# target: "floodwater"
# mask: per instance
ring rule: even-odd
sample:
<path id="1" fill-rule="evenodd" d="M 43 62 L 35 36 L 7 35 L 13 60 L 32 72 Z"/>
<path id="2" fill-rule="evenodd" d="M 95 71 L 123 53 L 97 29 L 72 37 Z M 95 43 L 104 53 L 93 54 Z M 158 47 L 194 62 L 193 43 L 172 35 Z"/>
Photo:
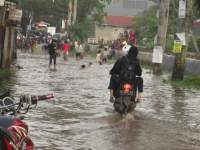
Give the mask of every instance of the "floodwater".
<path id="1" fill-rule="evenodd" d="M 30 54 L 20 53 L 17 63 L 24 68 L 17 71 L 15 84 L 12 88 L 15 95 L 26 94 L 33 94 L 40 95 L 52 92 L 56 95 L 52 101 L 40 102 L 36 110 L 31 110 L 26 116 L 25 122 L 29 125 L 30 135 L 35 145 L 37 150 L 200 150 L 200 95 L 199 91 L 192 89 L 182 89 L 162 82 L 164 76 L 158 77 L 151 74 L 149 70 L 144 70 L 144 101 L 137 105 L 135 112 L 135 119 L 121 119 L 114 111 L 111 103 L 109 103 L 109 93 L 107 89 L 109 78 L 109 71 L 113 65 L 105 65 L 99 66 L 91 59 L 81 61 L 77 61 L 73 58 L 66 62 L 59 58 L 58 62 L 57 71 L 50 71 L 48 68 L 48 56 L 43 54 L 32 55 Z M 93 61 L 93 65 L 84 69 L 79 69 L 82 64 L 87 65 L 89 61 Z"/>

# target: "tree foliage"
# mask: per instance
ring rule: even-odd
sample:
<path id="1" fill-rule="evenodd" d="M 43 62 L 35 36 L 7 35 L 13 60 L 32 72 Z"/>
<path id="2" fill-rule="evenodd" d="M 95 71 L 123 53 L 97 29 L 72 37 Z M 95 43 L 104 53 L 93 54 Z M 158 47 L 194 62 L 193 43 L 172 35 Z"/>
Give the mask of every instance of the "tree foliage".
<path id="1" fill-rule="evenodd" d="M 152 48 L 153 46 L 154 38 L 157 32 L 157 26 L 158 18 L 156 16 L 158 8 L 158 6 L 153 6 L 148 10 L 144 12 L 142 16 L 134 17 L 134 26 L 135 32 L 139 42 L 139 44 L 144 44 L 141 42 L 145 40 L 145 44 L 148 48 Z"/>
<path id="2" fill-rule="evenodd" d="M 156 15 L 158 8 L 158 6 L 154 6 L 148 10 L 144 12 L 143 16 L 135 17 L 134 18 L 134 29 L 135 27 L 137 37 L 139 41 L 139 44 L 142 44 L 142 40 L 145 39 L 145 45 L 146 47 L 151 49 L 153 48 L 153 44 L 154 38 L 157 32 L 158 19 L 157 19 Z M 179 1 L 177 0 L 171 0 L 170 6 L 168 30 L 167 37 L 166 46 L 166 50 L 171 50 L 173 47 L 173 35 L 181 30 L 181 22 L 179 18 L 178 17 Z M 200 0 L 194 0 L 193 7 L 192 12 L 193 10 L 192 16 L 192 20 L 197 19 L 200 17 Z M 192 21 L 191 24 L 192 26 Z"/>
<path id="3" fill-rule="evenodd" d="M 53 0 L 21 0 L 21 6 L 24 12 L 25 17 L 24 15 L 25 21 L 29 17 L 30 13 L 32 13 L 34 17 L 34 21 L 42 20 L 50 23 L 51 25 L 56 26 L 60 26 L 62 18 L 63 19 L 67 19 L 68 5 L 69 0 L 54 0 L 54 3 Z M 105 5 L 110 2 L 112 1 L 110 0 L 78 0 L 77 15 L 77 20 L 76 24 L 72 27 L 71 26 L 71 31 L 73 31 L 76 33 L 82 33 L 81 37 L 85 37 L 88 35 L 90 27 L 92 21 L 96 21 L 101 22 L 103 17 L 105 16 L 104 9 Z"/>
<path id="4" fill-rule="evenodd" d="M 34 21 L 43 20 L 49 22 L 53 25 L 56 26 L 58 22 L 62 18 L 66 17 L 67 15 L 67 9 L 66 11 L 67 5 L 67 0 L 56 0 L 54 4 L 52 0 L 21 0 L 21 6 L 26 17 L 29 17 L 30 14 L 33 14 L 33 17 Z"/>

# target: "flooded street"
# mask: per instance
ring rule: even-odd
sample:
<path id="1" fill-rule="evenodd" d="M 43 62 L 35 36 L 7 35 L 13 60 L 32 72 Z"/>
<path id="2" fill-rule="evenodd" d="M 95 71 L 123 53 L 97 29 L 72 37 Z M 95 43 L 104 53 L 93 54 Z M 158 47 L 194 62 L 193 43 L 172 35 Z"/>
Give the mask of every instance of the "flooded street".
<path id="1" fill-rule="evenodd" d="M 111 103 L 109 103 L 109 93 L 107 89 L 109 78 L 109 71 L 113 65 L 106 65 L 100 66 L 94 63 L 91 67 L 87 67 L 84 69 L 79 69 L 82 64 L 87 65 L 91 60 L 76 61 L 72 57 L 68 62 L 64 62 L 60 57 L 58 61 L 57 71 L 50 71 L 48 68 L 48 56 L 43 54 L 35 55 L 20 53 L 18 60 L 18 64 L 24 67 L 22 70 L 17 71 L 16 78 L 16 83 L 12 88 L 15 95 L 24 94 L 22 93 L 40 95 L 52 92 L 55 94 L 55 99 L 51 101 L 39 103 L 39 107 L 35 110 L 31 110 L 26 116 L 25 122 L 29 125 L 30 135 L 35 145 L 37 150 L 200 150 L 200 94 L 198 90 L 181 89 L 162 82 L 163 77 L 153 76 L 148 70 L 144 70 L 144 101 L 138 105 L 135 111 L 135 120 L 122 120 L 114 111 Z"/>

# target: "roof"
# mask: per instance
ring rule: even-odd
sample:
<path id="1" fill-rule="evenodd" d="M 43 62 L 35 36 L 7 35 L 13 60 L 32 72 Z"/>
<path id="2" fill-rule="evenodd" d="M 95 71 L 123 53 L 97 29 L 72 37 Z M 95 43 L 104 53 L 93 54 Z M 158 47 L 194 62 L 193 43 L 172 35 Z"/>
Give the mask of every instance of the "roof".
<path id="1" fill-rule="evenodd" d="M 133 17 L 125 16 L 106 16 L 106 23 L 107 25 L 118 26 L 128 26 L 126 27 L 131 26 L 132 26 L 133 22 Z"/>
<path id="2" fill-rule="evenodd" d="M 150 7 L 156 5 L 156 3 L 152 1 L 148 0 L 112 0 L 110 4 L 105 6 L 105 13 L 106 11 L 107 15 L 118 16 L 134 16 L 141 15 L 141 13 L 142 13 Z"/>

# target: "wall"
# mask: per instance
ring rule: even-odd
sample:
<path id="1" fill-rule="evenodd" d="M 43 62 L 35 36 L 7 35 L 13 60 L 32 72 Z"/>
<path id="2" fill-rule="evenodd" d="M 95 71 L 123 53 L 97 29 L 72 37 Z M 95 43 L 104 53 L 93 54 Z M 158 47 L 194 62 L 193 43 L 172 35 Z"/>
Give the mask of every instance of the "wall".
<path id="1" fill-rule="evenodd" d="M 186 69 L 186 73 L 195 74 L 200 75 L 200 60 L 192 59 L 188 58 L 187 60 Z M 165 53 L 163 61 L 163 69 L 168 71 L 172 72 L 174 63 L 174 56 L 172 55 L 166 55 Z M 141 61 L 147 63 L 147 64 L 152 65 L 152 53 L 145 52 L 141 52 L 140 50 L 139 55 L 139 57 Z"/>
<path id="2" fill-rule="evenodd" d="M 124 32 L 126 29 L 122 27 L 118 27 L 106 26 L 100 26 L 96 25 L 95 28 L 95 38 L 100 39 L 102 39 L 103 37 L 104 41 L 114 40 L 117 39 L 120 33 L 124 33 Z"/>

